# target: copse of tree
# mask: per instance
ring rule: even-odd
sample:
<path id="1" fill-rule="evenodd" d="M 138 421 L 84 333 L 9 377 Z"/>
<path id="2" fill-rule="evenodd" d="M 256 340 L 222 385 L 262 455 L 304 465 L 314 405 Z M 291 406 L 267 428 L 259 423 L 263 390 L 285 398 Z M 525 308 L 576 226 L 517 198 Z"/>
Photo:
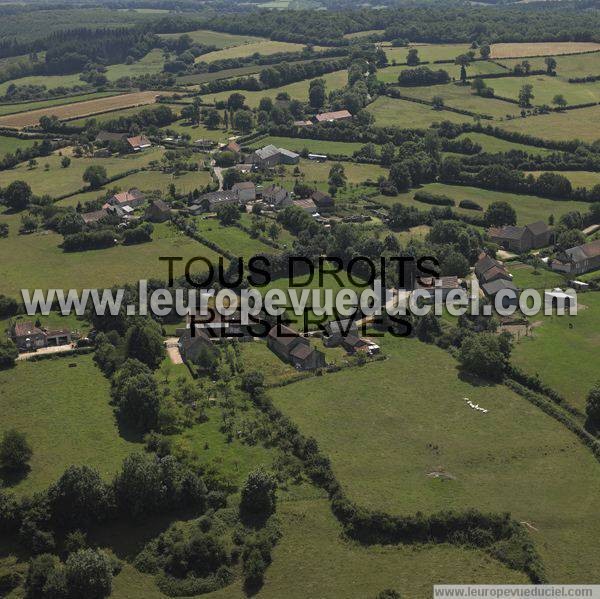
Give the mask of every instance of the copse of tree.
<path id="1" fill-rule="evenodd" d="M 108 181 L 107 173 L 105 167 L 101 165 L 90 165 L 85 171 L 82 178 L 84 182 L 88 183 L 91 189 L 98 189 Z"/>
<path id="2" fill-rule="evenodd" d="M 500 227 L 506 225 L 516 225 L 517 220 L 516 211 L 508 202 L 498 201 L 499 202 L 494 202 L 489 205 L 484 214 L 484 219 L 487 225 L 490 226 Z"/>
<path id="3" fill-rule="evenodd" d="M 450 75 L 444 69 L 433 70 L 426 66 L 422 66 L 414 69 L 407 69 L 402 71 L 398 78 L 399 85 L 404 86 L 420 86 L 442 84 L 450 82 Z"/>
<path id="4" fill-rule="evenodd" d="M 241 491 L 240 510 L 240 515 L 245 519 L 266 519 L 275 512 L 276 506 L 276 490 L 277 486 L 273 476 L 262 469 L 258 469 L 250 473 Z"/>
<path id="5" fill-rule="evenodd" d="M 531 106 L 531 102 L 534 98 L 533 90 L 533 86 L 530 84 L 526 84 L 521 87 L 518 96 L 518 103 L 521 108 L 527 108 Z"/>
<path id="6" fill-rule="evenodd" d="M 508 365 L 511 351 L 511 339 L 510 334 L 495 335 L 491 333 L 484 332 L 468 335 L 463 341 L 458 354 L 459 362 L 464 370 L 478 377 L 495 381 L 501 381 L 504 377 L 505 372 Z"/>
<path id="7" fill-rule="evenodd" d="M 9 184 L 6 188 L 2 190 L 1 195 L 3 201 L 7 207 L 15 211 L 19 211 L 25 209 L 28 205 L 32 198 L 32 190 L 27 182 L 20 180 L 16 180 Z"/>
<path id="8" fill-rule="evenodd" d="M 420 61 L 418 53 L 418 50 L 415 48 L 411 48 L 408 52 L 406 60 L 407 65 L 410 66 L 414 66 L 418 65 Z"/>
<path id="9" fill-rule="evenodd" d="M 217 216 L 219 220 L 222 224 L 226 226 L 231 225 L 236 222 L 240 220 L 241 216 L 240 211 L 237 205 L 232 204 L 222 206 L 217 209 Z"/>
<path id="10" fill-rule="evenodd" d="M 28 442 L 25 434 L 14 429 L 6 430 L 0 442 L 0 468 L 13 472 L 19 472 L 28 469 L 33 452 Z"/>
<path id="11" fill-rule="evenodd" d="M 309 103 L 311 107 L 315 109 L 319 109 L 323 107 L 325 103 L 326 99 L 326 87 L 325 80 L 319 78 L 311 81 L 309 85 Z"/>
<path id="12" fill-rule="evenodd" d="M 103 229 L 96 231 L 81 232 L 65 236 L 63 242 L 62 246 L 65 251 L 82 251 L 94 249 L 99 249 L 111 247 L 115 245 L 115 234 L 113 230 L 109 229 Z"/>
<path id="13" fill-rule="evenodd" d="M 112 567 L 110 559 L 104 552 L 92 549 L 83 549 L 69 555 L 65 564 L 65 579 L 69 597 L 84 597 L 88 599 L 104 599 L 112 593 Z"/>

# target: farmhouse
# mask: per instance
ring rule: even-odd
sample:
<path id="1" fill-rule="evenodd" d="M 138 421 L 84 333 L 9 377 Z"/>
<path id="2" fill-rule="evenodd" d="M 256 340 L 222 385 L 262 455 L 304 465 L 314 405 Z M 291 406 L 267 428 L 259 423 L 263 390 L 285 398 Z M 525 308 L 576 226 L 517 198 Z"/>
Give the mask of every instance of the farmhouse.
<path id="1" fill-rule="evenodd" d="M 350 119 L 352 118 L 352 114 L 347 110 L 339 110 L 341 111 L 328 112 L 316 115 L 314 118 L 314 122 L 316 123 L 331 122 Z"/>
<path id="2" fill-rule="evenodd" d="M 293 205 L 303 210 L 309 214 L 313 214 L 317 212 L 317 207 L 315 203 L 312 199 L 308 198 L 308 199 L 293 200 Z"/>
<path id="3" fill-rule="evenodd" d="M 152 201 L 146 210 L 145 214 L 145 218 L 153 222 L 157 223 L 164 222 L 169 219 L 171 215 L 171 211 L 168 204 L 161 199 L 157 199 Z"/>
<path id="4" fill-rule="evenodd" d="M 269 348 L 283 360 L 292 364 L 298 369 L 303 370 L 313 370 L 325 366 L 325 357 L 323 353 L 313 348 L 308 340 L 289 327 L 283 325 L 279 326 L 275 325 L 269 332 L 267 342 Z"/>
<path id="5" fill-rule="evenodd" d="M 264 189 L 262 193 L 262 198 L 264 203 L 276 209 L 280 209 L 292 205 L 293 201 L 290 192 L 283 188 L 273 184 Z"/>
<path id="6" fill-rule="evenodd" d="M 435 298 L 435 293 L 436 289 L 440 290 L 442 295 L 442 299 L 445 299 L 450 292 L 461 288 L 458 277 L 456 276 L 444 276 L 439 278 L 429 277 L 422 277 L 416 281 L 416 289 L 420 291 L 420 294 L 424 299 L 433 301 Z"/>
<path id="7" fill-rule="evenodd" d="M 510 226 L 506 226 L 499 228 L 489 228 L 488 233 L 493 242 L 508 250 L 518 252 L 523 252 L 544 247 L 550 244 L 552 231 L 544 221 L 539 221 L 522 227 Z"/>
<path id="8" fill-rule="evenodd" d="M 234 141 L 229 141 L 229 142 L 221 147 L 222 152 L 223 151 L 228 151 L 238 155 L 241 154 L 241 146 L 237 143 Z"/>
<path id="9" fill-rule="evenodd" d="M 266 168 L 273 167 L 279 164 L 298 164 L 300 157 L 299 155 L 283 148 L 278 148 L 271 144 L 255 151 L 250 157 L 251 162 L 259 168 Z"/>
<path id="10" fill-rule="evenodd" d="M 106 209 L 99 210 L 81 214 L 81 217 L 85 224 L 90 224 L 98 222 L 109 215 Z"/>
<path id="11" fill-rule="evenodd" d="M 108 198 L 107 202 L 103 205 L 103 209 L 107 209 L 111 206 L 123 208 L 125 206 L 129 206 L 133 208 L 140 206 L 145 202 L 145 196 L 138 188 L 133 188 L 126 192 L 120 192 Z"/>
<path id="12" fill-rule="evenodd" d="M 256 187 L 254 183 L 250 181 L 233 184 L 232 191 L 235 191 L 238 195 L 240 202 L 245 202 L 254 201 L 256 198 Z"/>
<path id="13" fill-rule="evenodd" d="M 316 205 L 319 210 L 326 210 L 330 209 L 334 207 L 334 200 L 332 196 L 321 191 L 317 190 L 312 193 L 310 197 Z"/>
<path id="14" fill-rule="evenodd" d="M 222 206 L 231 205 L 238 205 L 240 201 L 237 191 L 233 190 L 227 190 L 225 191 L 218 191 L 206 193 L 197 201 L 192 205 L 191 210 L 192 213 L 206 212 L 213 212 Z"/>
<path id="15" fill-rule="evenodd" d="M 147 137 L 143 135 L 138 136 L 130 137 L 126 140 L 128 144 L 132 151 L 137 152 L 141 151 L 148 148 L 153 147 L 150 141 Z"/>
<path id="16" fill-rule="evenodd" d="M 600 239 L 566 250 L 558 255 L 556 260 L 552 261 L 551 269 L 569 274 L 580 274 L 595 270 L 600 268 Z"/>
<path id="17" fill-rule="evenodd" d="M 502 306 L 505 308 L 518 305 L 518 289 L 510 280 L 500 279 L 489 283 L 482 284 L 481 287 L 487 297 L 493 301 L 498 293 L 506 291 L 515 292 L 509 297 L 502 297 Z"/>
<path id="18" fill-rule="evenodd" d="M 49 330 L 44 328 L 37 327 L 32 323 L 28 321 L 19 321 L 13 324 L 11 331 L 11 337 L 20 352 L 27 352 L 51 346 L 57 346 L 67 344 L 71 342 L 71 331 L 68 329 Z"/>
<path id="19" fill-rule="evenodd" d="M 195 362 L 204 347 L 211 344 L 210 336 L 203 330 L 199 328 L 195 328 L 195 334 L 191 335 L 191 331 L 188 327 L 180 336 L 178 342 L 179 352 L 184 362 Z"/>
<path id="20" fill-rule="evenodd" d="M 487 253 L 482 253 L 479 257 L 474 269 L 476 276 L 481 283 L 488 283 L 502 279 L 510 281 L 512 277 L 501 262 L 492 258 Z"/>

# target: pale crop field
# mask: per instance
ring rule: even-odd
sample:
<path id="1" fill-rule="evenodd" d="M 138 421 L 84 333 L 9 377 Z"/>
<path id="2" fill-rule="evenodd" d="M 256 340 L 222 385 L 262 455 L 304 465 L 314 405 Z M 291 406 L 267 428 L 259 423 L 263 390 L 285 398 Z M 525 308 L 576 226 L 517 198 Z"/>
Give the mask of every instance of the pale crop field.
<path id="1" fill-rule="evenodd" d="M 514 58 L 532 56 L 555 55 L 573 54 L 600 50 L 600 44 L 593 42 L 540 42 L 528 43 L 500 43 L 491 45 L 491 58 Z"/>

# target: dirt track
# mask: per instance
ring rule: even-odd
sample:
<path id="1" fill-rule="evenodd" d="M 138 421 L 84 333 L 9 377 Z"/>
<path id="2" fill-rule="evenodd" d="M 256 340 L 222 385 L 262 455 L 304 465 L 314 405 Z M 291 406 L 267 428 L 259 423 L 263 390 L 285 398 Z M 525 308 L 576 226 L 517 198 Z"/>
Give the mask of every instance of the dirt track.
<path id="1" fill-rule="evenodd" d="M 50 116 L 54 115 L 63 120 L 79 118 L 121 109 L 150 104 L 154 103 L 157 96 L 162 94 L 155 91 L 144 91 L 101 98 L 74 103 L 55 106 L 0 117 L 0 126 L 19 128 L 38 124 L 40 118 L 45 115 Z"/>

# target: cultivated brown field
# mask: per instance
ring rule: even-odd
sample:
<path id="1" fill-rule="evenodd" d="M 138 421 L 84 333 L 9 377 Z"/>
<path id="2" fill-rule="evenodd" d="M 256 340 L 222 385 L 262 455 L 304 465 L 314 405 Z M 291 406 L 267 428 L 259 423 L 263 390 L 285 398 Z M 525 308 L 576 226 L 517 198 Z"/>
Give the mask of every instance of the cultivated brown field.
<path id="1" fill-rule="evenodd" d="M 49 107 L 37 110 L 8 115 L 0 117 L 0 126 L 20 129 L 24 127 L 38 124 L 41 117 L 45 115 L 50 116 L 54 115 L 63 120 L 69 120 L 93 115 L 120 109 L 152 104 L 161 93 L 154 91 L 144 91 L 132 93 L 69 104 Z"/>
<path id="2" fill-rule="evenodd" d="M 491 58 L 497 59 L 502 58 L 515 58 L 533 56 L 574 54 L 578 53 L 594 51 L 600 51 L 600 44 L 592 42 L 542 42 L 538 43 L 500 43 L 491 45 Z"/>

